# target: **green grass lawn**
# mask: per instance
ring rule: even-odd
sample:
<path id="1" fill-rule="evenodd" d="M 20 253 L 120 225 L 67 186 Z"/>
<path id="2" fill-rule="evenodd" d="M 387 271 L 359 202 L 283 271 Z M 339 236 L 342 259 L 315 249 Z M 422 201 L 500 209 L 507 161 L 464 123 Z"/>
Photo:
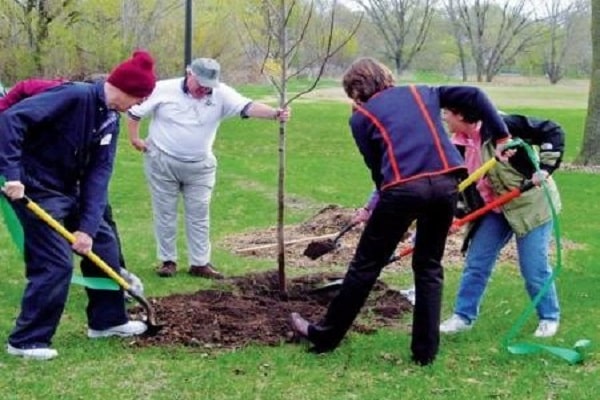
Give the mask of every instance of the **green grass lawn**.
<path id="1" fill-rule="evenodd" d="M 569 348 L 580 338 L 592 340 L 585 363 L 573 366 L 551 355 L 513 356 L 501 347 L 501 340 L 527 305 L 524 287 L 515 265 L 502 265 L 494 272 L 477 325 L 467 334 L 442 338 L 440 357 L 432 367 L 420 368 L 409 362 L 409 332 L 405 329 L 384 329 L 373 335 L 351 335 L 332 355 L 316 356 L 306 353 L 303 345 L 284 344 L 278 347 L 249 347 L 242 350 L 218 353 L 201 348 L 135 348 L 125 340 L 87 340 L 84 290 L 74 286 L 54 344 L 60 355 L 51 362 L 30 362 L 0 354 L 0 399 L 12 399 L 362 399 L 592 399 L 598 397 L 600 325 L 598 290 L 600 279 L 600 176 L 560 171 L 556 174 L 565 206 L 560 221 L 563 238 L 579 244 L 581 248 L 564 253 L 563 270 L 557 281 L 562 308 L 562 326 L 556 338 L 536 342 L 531 336 L 537 322 L 531 317 L 518 339 Z M 302 221 L 324 205 L 333 203 L 352 208 L 362 205 L 373 187 L 369 175 L 354 145 L 347 127 L 348 104 L 332 102 L 298 102 L 293 109 L 293 119 L 287 126 L 287 146 L 286 219 L 289 224 Z M 223 124 L 215 148 L 219 160 L 218 181 L 212 204 L 212 231 L 215 264 L 228 276 L 276 268 L 276 260 L 250 260 L 232 255 L 219 246 L 220 240 L 232 234 L 275 225 L 276 203 L 278 125 L 271 122 L 230 120 Z M 122 135 L 110 196 L 120 229 L 129 268 L 143 278 L 149 298 L 211 287 L 211 283 L 181 274 L 172 279 L 160 279 L 152 272 L 156 263 L 149 196 L 143 177 L 141 156 L 130 147 Z M 23 265 L 5 230 L 0 228 L 0 271 L 2 275 L 0 303 L 0 331 L 5 339 L 13 325 L 24 284 Z M 568 135 L 567 162 L 575 158 L 582 136 L 585 106 L 565 108 L 549 106 L 510 110 L 551 117 L 565 126 Z M 444 316 L 450 313 L 462 266 L 449 264 L 444 299 Z M 397 284 L 406 282 L 406 278 L 386 272 L 385 279 Z M 521 87 L 513 87 L 513 98 L 526 95 Z M 180 241 L 181 259 L 185 266 L 185 245 Z M 290 270 L 293 276 L 307 272 Z"/>

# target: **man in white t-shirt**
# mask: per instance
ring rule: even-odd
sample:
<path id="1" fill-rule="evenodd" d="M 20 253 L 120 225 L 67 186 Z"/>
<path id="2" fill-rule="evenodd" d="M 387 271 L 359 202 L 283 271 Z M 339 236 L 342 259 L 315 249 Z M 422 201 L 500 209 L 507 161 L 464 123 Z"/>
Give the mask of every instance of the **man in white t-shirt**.
<path id="1" fill-rule="evenodd" d="M 213 145 L 220 122 L 224 119 L 235 116 L 260 118 L 286 122 L 291 114 L 289 109 L 277 109 L 263 103 L 255 102 L 245 97 L 229 86 L 219 81 L 220 65 L 216 60 L 208 58 L 197 58 L 187 67 L 186 77 L 159 81 L 150 97 L 146 101 L 129 109 L 127 126 L 131 144 L 145 155 L 145 172 L 152 198 L 154 224 L 158 257 L 161 262 L 157 269 L 157 274 L 162 277 L 170 277 L 176 274 L 177 264 L 176 232 L 177 228 L 177 204 L 180 193 L 183 198 L 188 251 L 189 275 L 220 280 L 224 276 L 210 264 L 209 207 L 215 180 L 217 163 L 213 151 Z M 150 115 L 149 134 L 144 141 L 139 134 L 140 119 Z"/>

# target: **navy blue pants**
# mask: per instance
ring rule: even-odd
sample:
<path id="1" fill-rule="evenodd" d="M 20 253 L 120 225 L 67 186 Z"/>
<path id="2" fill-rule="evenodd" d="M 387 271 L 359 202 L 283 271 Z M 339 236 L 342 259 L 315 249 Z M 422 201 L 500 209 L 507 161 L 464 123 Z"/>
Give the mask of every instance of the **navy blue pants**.
<path id="1" fill-rule="evenodd" d="M 9 342 L 12 346 L 22 348 L 49 347 L 65 306 L 73 272 L 73 252 L 69 243 L 22 204 L 17 202 L 13 205 L 23 227 L 25 236 L 25 258 L 27 283 L 22 300 L 21 309 L 14 328 L 9 337 Z M 87 315 L 89 328 L 101 330 L 128 322 L 122 291 L 94 290 L 86 288 L 88 298 Z M 78 209 L 75 198 L 45 191 L 28 193 L 32 199 L 70 231 L 77 230 L 77 222 Z M 119 250 L 113 231 L 106 222 L 102 221 L 93 243 L 93 251 L 115 270 L 119 270 Z M 87 262 L 81 265 L 82 275 L 90 277 L 107 277 L 100 268 Z"/>
<path id="2" fill-rule="evenodd" d="M 331 302 L 325 315 L 321 322 L 309 325 L 308 338 L 315 346 L 313 350 L 320 352 L 333 350 L 343 338 L 358 314 L 383 268 L 388 262 L 401 239 L 412 223 L 416 220 L 416 235 L 412 263 L 416 292 L 416 300 L 413 313 L 412 338 L 411 348 L 413 360 L 424 365 L 432 362 L 437 354 L 439 346 L 439 327 L 444 273 L 441 262 L 449 229 L 452 222 L 457 200 L 457 180 L 452 174 L 430 177 L 426 177 L 391 188 L 382 192 L 379 200 L 363 231 L 353 258 L 349 265 L 339 293 Z"/>

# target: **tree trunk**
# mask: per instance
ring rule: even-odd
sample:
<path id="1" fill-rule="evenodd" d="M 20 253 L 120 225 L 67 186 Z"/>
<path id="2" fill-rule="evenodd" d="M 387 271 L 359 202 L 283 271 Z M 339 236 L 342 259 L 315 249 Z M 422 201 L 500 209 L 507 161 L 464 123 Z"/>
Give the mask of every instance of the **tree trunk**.
<path id="1" fill-rule="evenodd" d="M 400 76 L 402 72 L 402 56 L 400 56 L 396 55 L 395 57 L 394 55 L 394 62 L 396 74 L 398 76 Z"/>
<path id="2" fill-rule="evenodd" d="M 592 50 L 593 54 L 592 73 L 590 79 L 590 87 L 588 101 L 588 109 L 582 148 L 576 160 L 576 164 L 589 165 L 600 165 L 600 0 L 592 0 L 591 7 L 592 13 L 591 33 L 592 31 Z"/>
<path id="3" fill-rule="evenodd" d="M 278 179 L 278 197 L 277 230 L 278 252 L 277 256 L 280 296 L 287 299 L 287 286 L 285 266 L 285 238 L 284 234 L 285 210 L 285 183 L 286 161 L 286 134 L 285 123 L 280 123 L 279 130 L 279 147 L 278 152 L 279 156 Z M 285 56 L 288 50 L 287 43 L 287 26 L 282 23 L 279 27 L 278 35 L 281 58 L 281 87 L 279 103 L 280 107 L 284 107 L 287 100 L 287 60 Z M 281 1 L 279 9 L 279 20 L 284 21 L 288 11 L 285 1 Z"/>
<path id="4" fill-rule="evenodd" d="M 460 21 L 457 16 L 457 13 L 454 8 L 455 6 L 453 0 L 448 0 L 445 5 L 447 13 L 451 23 L 452 31 L 457 47 L 458 51 L 462 77 L 462 81 L 465 82 L 468 80 L 468 75 L 466 58 L 466 54 L 463 43 L 463 37 L 466 33 L 463 28 Z"/>
<path id="5" fill-rule="evenodd" d="M 594 66 L 590 82 L 590 88 L 588 102 L 588 110 L 586 120 L 583 142 L 581 150 L 576 160 L 575 164 L 588 165 L 600 165 L 600 63 L 594 62 Z M 598 46 L 594 46 L 594 53 L 600 51 L 595 48 Z M 599 40 L 596 36 L 594 38 L 595 43 Z M 599 58 L 595 53 L 594 60 Z"/>
<path id="6" fill-rule="evenodd" d="M 467 82 L 468 78 L 468 74 L 466 60 L 466 56 L 464 48 L 462 44 L 458 43 L 457 45 L 458 47 L 460 62 L 461 69 L 462 79 L 463 82 Z"/>

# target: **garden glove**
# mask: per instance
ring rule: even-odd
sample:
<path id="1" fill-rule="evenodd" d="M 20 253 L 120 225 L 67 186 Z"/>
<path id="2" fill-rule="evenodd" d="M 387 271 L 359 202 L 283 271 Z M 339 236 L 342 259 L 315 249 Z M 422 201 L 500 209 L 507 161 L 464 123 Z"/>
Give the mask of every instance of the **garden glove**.
<path id="1" fill-rule="evenodd" d="M 144 295 L 144 287 L 141 279 L 131 272 L 121 267 L 120 272 L 121 277 L 130 285 L 130 290 L 135 293 L 143 297 Z"/>

